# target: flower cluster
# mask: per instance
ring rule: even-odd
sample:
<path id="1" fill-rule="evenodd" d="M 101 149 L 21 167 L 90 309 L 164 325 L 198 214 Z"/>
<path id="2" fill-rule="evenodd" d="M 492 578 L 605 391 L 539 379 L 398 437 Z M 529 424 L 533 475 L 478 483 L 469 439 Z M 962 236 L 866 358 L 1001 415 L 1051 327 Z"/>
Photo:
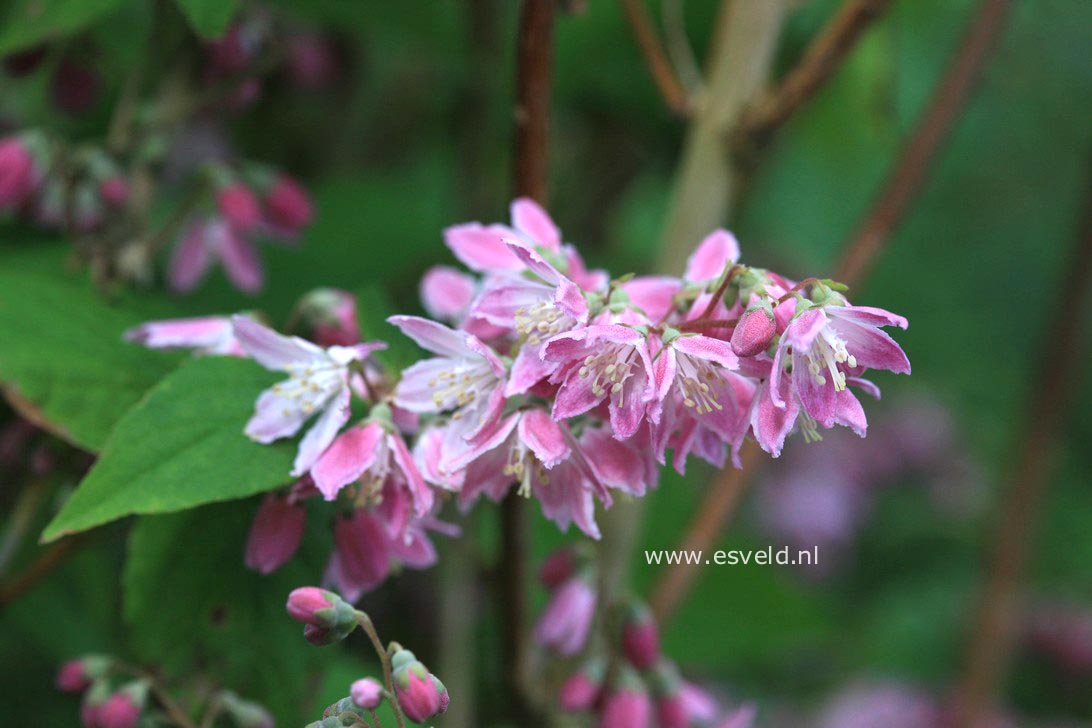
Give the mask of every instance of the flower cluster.
<path id="1" fill-rule="evenodd" d="M 863 437 L 867 419 L 850 386 L 878 395 L 877 387 L 861 376 L 870 368 L 909 373 L 907 356 L 880 326 L 906 326 L 905 319 L 882 310 L 850 305 L 838 283 L 809 279 L 797 283 L 770 271 L 741 265 L 736 240 L 726 231 L 714 231 L 692 253 L 684 277 L 628 277 L 612 280 L 606 272 L 589 269 L 543 209 L 527 198 L 513 202 L 511 225 L 461 224 L 444 231 L 448 248 L 477 276 L 450 268 L 432 268 L 422 280 L 423 303 L 432 317 L 392 316 L 389 321 L 431 355 L 400 372 L 382 368 L 372 356 L 387 346 L 379 341 L 360 343 L 335 295 L 313 296 L 328 313 L 323 345 L 277 332 L 247 316 L 145 324 L 130 336 L 153 346 L 189 345 L 204 351 L 245 355 L 288 378 L 261 394 L 245 434 L 262 444 L 293 436 L 306 427 L 292 471 L 296 494 L 319 494 L 348 508 L 335 527 L 336 550 L 327 581 L 345 594 L 360 594 L 384 579 L 392 561 L 420 567 L 435 559 L 424 531 L 438 526 L 434 516 L 442 493 L 453 493 L 464 509 L 483 496 L 498 501 L 512 490 L 538 500 L 545 515 L 563 529 L 572 524 L 597 539 L 596 503 L 609 508 L 614 490 L 637 498 L 654 486 L 670 449 L 674 467 L 682 473 L 691 454 L 720 467 L 730 458 L 739 466 L 739 449 L 749 435 L 776 458 L 794 428 L 813 441 L 822 429 L 844 424 Z M 301 519 L 292 498 L 267 500 L 259 520 L 297 534 Z M 253 558 L 256 569 L 283 562 L 284 552 Z M 364 418 L 349 424 L 354 398 L 370 407 Z"/>
<path id="2" fill-rule="evenodd" d="M 327 707 L 321 720 L 309 724 L 308 728 L 331 728 L 337 726 L 371 726 L 367 721 L 368 714 L 375 721 L 375 711 L 386 698 L 397 715 L 421 723 L 446 711 L 449 703 L 448 690 L 411 652 L 394 641 L 384 648 L 368 615 L 355 609 L 334 593 L 314 587 L 300 587 L 288 596 L 287 611 L 291 617 L 305 625 L 304 637 L 314 645 L 327 645 L 342 640 L 359 627 L 366 632 L 383 666 L 386 685 L 371 677 L 362 678 L 351 683 L 349 696 Z"/>
<path id="3" fill-rule="evenodd" d="M 155 683 L 155 678 L 127 665 L 114 657 L 102 655 L 87 655 L 63 664 L 57 673 L 56 686 L 63 692 L 83 694 L 79 720 L 83 728 L 134 728 L 139 724 L 159 724 L 162 716 L 154 704 L 165 700 L 162 686 Z M 207 715 L 226 714 L 238 728 L 273 728 L 274 722 L 270 713 L 259 704 L 242 699 L 230 691 L 216 691 L 209 697 L 205 708 Z M 165 702 L 160 708 L 168 707 Z"/>
<path id="4" fill-rule="evenodd" d="M 661 653 L 658 626 L 646 605 L 635 600 L 606 605 L 600 604 L 595 561 L 580 550 L 562 549 L 549 556 L 541 569 L 540 580 L 552 595 L 536 626 L 535 635 L 540 645 L 565 659 L 581 656 L 580 666 L 562 683 L 557 700 L 562 711 L 597 714 L 601 728 L 685 728 L 707 726 L 746 728 L 753 718 L 753 709 L 746 706 L 717 719 L 720 712 L 715 700 L 695 685 L 682 679 L 675 663 Z M 598 619 L 600 628 L 592 629 Z"/>

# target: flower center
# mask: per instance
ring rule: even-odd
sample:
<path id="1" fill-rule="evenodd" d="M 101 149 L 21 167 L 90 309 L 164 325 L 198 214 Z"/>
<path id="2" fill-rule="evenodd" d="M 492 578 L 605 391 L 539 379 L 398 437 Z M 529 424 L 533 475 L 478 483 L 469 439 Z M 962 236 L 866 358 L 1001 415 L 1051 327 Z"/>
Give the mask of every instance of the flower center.
<path id="1" fill-rule="evenodd" d="M 343 385 L 345 367 L 332 361 L 318 365 L 297 363 L 289 365 L 287 369 L 290 379 L 274 384 L 273 391 L 282 397 L 298 402 L 301 411 L 308 415 L 323 407 L 329 400 Z"/>
<path id="2" fill-rule="evenodd" d="M 825 326 L 814 340 L 807 354 L 809 371 L 815 383 L 821 386 L 826 383 L 826 378 L 823 374 L 824 369 L 829 373 L 836 391 L 843 391 L 846 387 L 846 378 L 845 373 L 839 370 L 838 365 L 843 363 L 851 367 L 856 367 L 857 363 L 855 357 L 847 351 L 845 342 L 829 326 Z"/>
<path id="3" fill-rule="evenodd" d="M 624 405 L 624 386 L 627 379 L 633 375 L 636 350 L 631 347 L 615 344 L 609 344 L 600 351 L 586 356 L 578 372 L 580 378 L 591 378 L 591 390 L 596 396 L 601 397 L 609 394 L 612 398 L 616 396 L 616 405 L 620 407 Z"/>
<path id="4" fill-rule="evenodd" d="M 567 316 L 549 301 L 540 301 L 528 306 L 519 307 L 514 314 L 516 332 L 522 340 L 534 346 L 551 337 L 569 328 L 566 324 Z"/>
<path id="5" fill-rule="evenodd" d="M 439 410 L 460 409 L 474 403 L 495 379 L 493 372 L 487 366 L 455 360 L 451 369 L 440 372 L 427 383 L 433 389 L 432 400 Z M 456 411 L 451 417 L 458 419 L 461 413 Z"/>
<path id="6" fill-rule="evenodd" d="M 723 377 L 709 362 L 680 354 L 677 359 L 678 369 L 675 381 L 681 394 L 684 406 L 694 409 L 697 414 L 706 414 L 723 408 L 718 399 L 718 392 L 724 381 Z"/>
<path id="7" fill-rule="evenodd" d="M 519 483 L 517 494 L 528 499 L 532 494 L 532 478 L 536 478 L 543 485 L 547 485 L 549 481 L 548 471 L 545 467 L 522 442 L 518 442 L 509 449 L 507 461 L 503 469 L 503 473 Z"/>

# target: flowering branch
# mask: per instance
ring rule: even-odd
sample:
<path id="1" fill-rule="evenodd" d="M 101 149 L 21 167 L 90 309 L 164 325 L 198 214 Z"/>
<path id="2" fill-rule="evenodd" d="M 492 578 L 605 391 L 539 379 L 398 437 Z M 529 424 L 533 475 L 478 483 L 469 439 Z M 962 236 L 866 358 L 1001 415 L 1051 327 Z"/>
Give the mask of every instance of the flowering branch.
<path id="1" fill-rule="evenodd" d="M 690 111 L 691 103 L 688 92 L 680 82 L 662 45 L 642 0 L 619 0 L 636 42 L 656 86 L 669 109 L 680 116 L 686 115 Z"/>

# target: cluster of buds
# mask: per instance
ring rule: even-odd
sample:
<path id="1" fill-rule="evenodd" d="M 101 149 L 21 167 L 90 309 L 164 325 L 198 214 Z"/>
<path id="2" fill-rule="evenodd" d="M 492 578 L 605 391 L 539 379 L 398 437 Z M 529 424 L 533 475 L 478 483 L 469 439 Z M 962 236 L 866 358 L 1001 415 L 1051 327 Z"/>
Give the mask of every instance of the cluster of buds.
<path id="1" fill-rule="evenodd" d="M 312 218 L 312 204 L 305 190 L 289 176 L 251 164 L 237 171 L 218 165 L 209 165 L 199 184 L 203 186 L 189 203 L 188 216 L 171 257 L 169 272 L 170 286 L 178 292 L 190 292 L 201 282 L 214 262 L 219 262 L 230 281 L 240 290 L 252 293 L 260 290 L 264 282 L 263 268 L 254 243 L 258 238 L 289 242 L 293 241 Z M 206 188 L 211 194 L 201 194 Z"/>
<path id="2" fill-rule="evenodd" d="M 413 653 L 394 641 L 384 650 L 372 624 L 370 618 L 334 593 L 314 587 L 302 587 L 293 591 L 288 597 L 287 610 L 292 618 L 304 624 L 304 636 L 310 643 L 322 646 L 342 640 L 358 627 L 366 631 L 383 665 L 388 681 L 386 685 L 371 677 L 365 677 L 352 682 L 348 696 L 327 707 L 321 720 L 310 724 L 308 728 L 326 728 L 336 726 L 369 726 L 367 719 L 369 715 L 375 720 L 375 712 L 384 700 L 389 701 L 396 714 L 420 723 L 445 712 L 450 704 L 447 689 Z"/>
<path id="3" fill-rule="evenodd" d="M 579 667 L 564 681 L 558 696 L 558 705 L 563 711 L 596 715 L 600 728 L 687 728 L 699 726 L 747 728 L 754 712 L 748 707 L 718 719 L 718 705 L 707 693 L 680 677 L 677 666 L 661 652 L 658 627 L 648 607 L 636 599 L 612 605 L 602 610 L 596 587 L 596 568 L 589 554 L 579 549 L 561 549 L 546 559 L 540 572 L 540 580 L 550 592 L 551 598 L 536 626 L 536 637 L 540 645 L 565 659 L 580 657 Z M 600 630 L 593 629 L 599 618 Z"/>
<path id="4" fill-rule="evenodd" d="M 129 196 L 129 186 L 117 162 L 100 147 L 70 147 L 49 138 L 40 130 L 31 129 L 0 139 L 0 213 L 17 213 L 51 230 L 68 230 L 77 235 L 89 235 L 99 231 L 126 206 Z"/>
<path id="5" fill-rule="evenodd" d="M 540 502 L 544 515 L 564 530 L 571 524 L 597 539 L 596 501 L 609 508 L 614 490 L 638 498 L 655 485 L 670 448 L 674 467 L 682 472 L 691 453 L 719 467 L 730 457 L 738 467 L 738 450 L 749 435 L 775 457 L 794 428 L 815 441 L 821 429 L 844 424 L 863 437 L 867 425 L 863 409 L 849 385 L 877 395 L 879 390 L 862 376 L 870 368 L 909 373 L 909 360 L 881 326 L 906 326 L 905 319 L 880 309 L 850 305 L 838 283 L 810 279 L 797 283 L 772 272 L 739 264 L 738 244 L 727 231 L 715 231 L 697 247 L 682 278 L 611 278 L 603 271 L 589 270 L 543 209 L 528 199 L 513 202 L 511 225 L 462 224 L 444 231 L 448 248 L 480 277 L 449 269 L 432 269 L 421 284 L 425 307 L 434 318 L 394 315 L 388 321 L 432 355 L 400 372 L 384 370 L 371 356 L 387 345 L 382 341 L 324 346 L 277 332 L 244 315 L 230 318 L 232 344 L 266 368 L 286 373 L 288 378 L 261 394 L 245 434 L 264 444 L 295 435 L 314 419 L 300 443 L 291 475 L 309 478 L 328 501 L 347 495 L 354 513 L 340 528 L 359 548 L 358 558 L 339 558 L 331 569 L 339 589 L 387 576 L 385 550 L 369 542 L 383 526 L 403 545 L 424 555 L 423 527 L 433 524 L 440 493 L 453 492 L 465 510 L 482 496 L 498 501 L 512 489 Z M 349 424 L 354 396 L 370 408 L 363 420 Z M 194 347 L 208 350 L 206 341 L 193 340 Z"/>
<path id="6" fill-rule="evenodd" d="M 140 675 L 135 669 L 110 656 L 89 655 L 63 663 L 58 672 L 55 685 L 63 692 L 82 694 L 80 721 L 83 728 L 133 728 L 139 724 L 159 724 L 161 716 L 151 703 L 152 678 Z M 259 704 L 242 699 L 230 691 L 221 691 L 212 695 L 206 710 L 221 711 L 231 718 L 236 728 L 273 728 L 274 722 L 269 712 Z"/>

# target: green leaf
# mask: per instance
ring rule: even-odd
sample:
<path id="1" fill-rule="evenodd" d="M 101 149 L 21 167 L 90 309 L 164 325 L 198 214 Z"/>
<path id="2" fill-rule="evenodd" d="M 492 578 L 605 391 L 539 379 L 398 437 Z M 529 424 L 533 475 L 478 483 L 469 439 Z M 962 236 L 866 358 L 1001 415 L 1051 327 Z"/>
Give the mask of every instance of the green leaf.
<path id="1" fill-rule="evenodd" d="M 358 317 L 362 341 L 382 340 L 388 344 L 388 348 L 373 355 L 376 360 L 395 373 L 400 372 L 424 356 L 420 348 L 397 328 L 387 322 L 387 317 L 399 313 L 385 290 L 376 285 L 369 285 L 358 290 L 356 295 L 357 299 Z"/>
<path id="2" fill-rule="evenodd" d="M 197 34 L 207 39 L 216 39 L 224 34 L 235 15 L 238 8 L 238 0 L 175 0 Z"/>
<path id="3" fill-rule="evenodd" d="M 168 513 L 215 501 L 235 499 L 272 489 L 288 482 L 294 449 L 284 443 L 272 446 L 256 444 L 242 433 L 259 393 L 278 377 L 246 359 L 208 357 L 189 360 L 166 378 L 120 421 L 106 444 L 97 463 L 42 535 L 45 542 L 132 514 Z"/>
<path id="4" fill-rule="evenodd" d="M 63 36 L 82 30 L 106 14 L 115 10 L 122 4 L 122 0 L 17 0 L 7 11 L 0 22 L 0 56 L 38 44 L 43 41 Z"/>
<path id="5" fill-rule="evenodd" d="M 177 363 L 177 357 L 150 351 L 122 340 L 122 332 L 141 321 L 133 312 L 109 306 L 84 281 L 67 278 L 50 268 L 34 269 L 25 257 L 7 256 L 0 266 L 0 379 L 8 396 L 59 435 L 90 452 L 101 448 L 114 425 L 141 396 Z"/>
<path id="6" fill-rule="evenodd" d="M 211 505 L 174 514 L 140 517 L 131 531 L 123 578 L 125 619 L 130 643 L 140 660 L 162 665 L 168 674 L 187 674 L 199 663 L 202 672 L 245 697 L 261 701 L 276 714 L 278 725 L 300 725 L 313 688 L 309 678 L 317 660 L 330 657 L 305 642 L 301 627 L 285 615 L 284 602 L 290 589 L 316 581 L 323 544 L 302 554 L 268 577 L 247 570 L 243 563 L 246 538 L 257 503 L 249 500 L 231 503 Z M 318 533 L 305 539 L 305 547 L 321 540 Z"/>

